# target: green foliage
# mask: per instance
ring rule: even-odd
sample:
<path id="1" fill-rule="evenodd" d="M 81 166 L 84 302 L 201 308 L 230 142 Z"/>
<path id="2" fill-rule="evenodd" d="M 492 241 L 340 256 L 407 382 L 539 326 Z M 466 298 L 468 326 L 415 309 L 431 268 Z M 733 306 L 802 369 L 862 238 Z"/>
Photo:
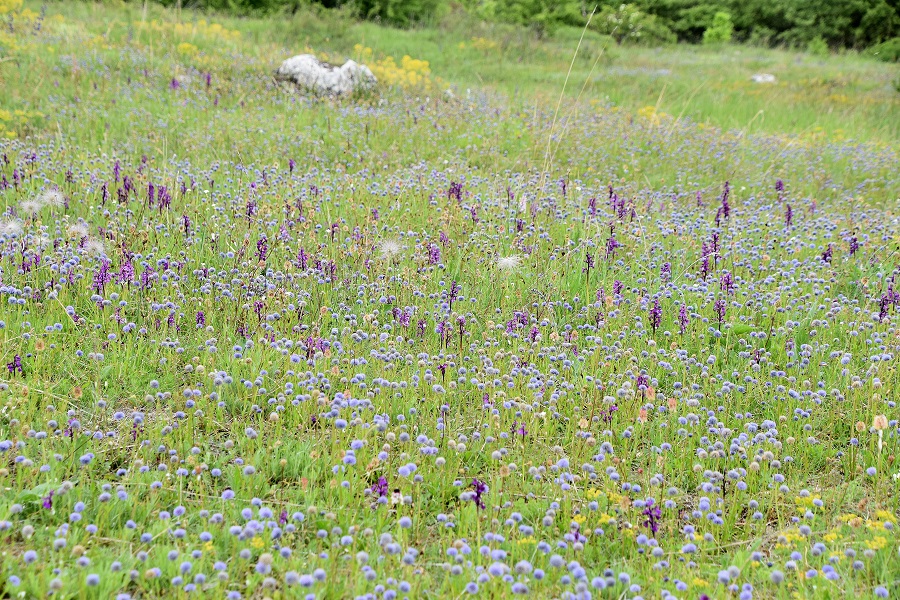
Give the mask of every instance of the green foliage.
<path id="1" fill-rule="evenodd" d="M 623 4 L 617 7 L 604 6 L 591 22 L 592 27 L 601 33 L 609 35 L 619 44 L 626 43 L 649 45 L 658 45 L 677 41 L 676 35 L 657 18 L 642 11 L 634 4 Z"/>
<path id="2" fill-rule="evenodd" d="M 392 24 L 404 26 L 427 21 L 435 16 L 441 5 L 441 0 L 357 0 L 354 4 L 358 9 L 361 16 L 368 19 L 377 19 Z"/>
<path id="3" fill-rule="evenodd" d="M 711 26 L 704 31 L 703 38 L 703 43 L 707 45 L 729 43 L 732 38 L 734 27 L 729 13 L 719 11 L 715 14 Z"/>
<path id="4" fill-rule="evenodd" d="M 784 4 L 784 16 L 792 26 L 780 33 L 778 40 L 789 45 L 801 47 L 816 37 L 821 37 L 832 45 L 846 47 L 861 47 L 882 41 L 897 31 L 900 24 L 896 8 L 892 8 L 883 0 L 832 0 L 828 2 L 819 2 L 815 0 L 792 0 Z"/>
<path id="5" fill-rule="evenodd" d="M 642 0 L 638 3 L 644 11 L 657 17 L 676 34 L 679 40 L 694 43 L 700 42 L 704 32 L 712 23 L 715 13 L 722 9 L 719 4 L 693 2 L 689 0 Z"/>
<path id="6" fill-rule="evenodd" d="M 580 3 L 572 0 L 559 1 L 553 0 L 498 0 L 492 4 L 494 15 L 500 20 L 533 28 L 541 36 L 549 34 L 556 28 L 563 25 L 583 26 L 586 20 Z"/>
<path id="7" fill-rule="evenodd" d="M 596 4 L 582 0 L 180 0 L 185 7 L 219 11 L 242 15 L 297 11 L 304 7 L 316 6 L 348 9 L 359 17 L 402 27 L 433 21 L 448 13 L 464 12 L 478 19 L 527 26 L 544 39 L 560 26 L 583 27 L 596 5 L 595 21 L 600 16 L 603 23 L 595 28 L 609 34 L 617 23 L 624 33 L 616 32 L 615 37 L 622 43 L 660 44 L 675 40 L 692 43 L 721 43 L 732 39 L 759 45 L 779 45 L 809 49 L 812 43 L 816 52 L 823 51 L 822 42 L 830 48 L 867 48 L 900 35 L 900 5 L 894 0 L 705 0 L 634 0 L 626 5 L 619 0 L 601 0 Z M 174 6 L 178 0 L 159 0 L 163 5 Z M 729 15 L 731 26 L 722 21 L 720 15 Z"/>
<path id="8" fill-rule="evenodd" d="M 868 52 L 868 54 L 884 62 L 900 62 L 900 37 L 896 37 L 871 47 Z"/>
<path id="9" fill-rule="evenodd" d="M 610 39 L 590 30 L 572 66 L 580 26 L 561 26 L 540 42 L 521 26 L 480 23 L 457 10 L 458 27 L 397 29 L 322 9 L 261 18 L 75 2 L 50 4 L 42 29 L 17 27 L 14 60 L 0 60 L 0 124 L 10 131 L 0 136 L 0 179 L 24 178 L 0 191 L 3 285 L 7 291 L 0 331 L 1 369 L 20 354 L 25 372 L 0 375 L 2 461 L 0 596 L 62 598 L 111 598 L 124 589 L 143 599 L 188 596 L 173 580 L 195 581 L 209 597 L 291 598 L 287 570 L 328 573 L 313 591 L 319 599 L 359 597 L 389 577 L 409 579 L 409 597 L 461 598 L 476 572 L 452 576 L 442 570 L 447 549 L 500 528 L 509 539 L 490 542 L 514 564 L 549 565 L 534 542 L 571 536 L 573 518 L 593 534 L 581 550 L 559 550 L 595 571 L 628 572 L 648 598 L 677 578 L 692 582 L 684 597 L 726 596 L 716 574 L 733 564 L 761 598 L 872 596 L 873 586 L 897 578 L 896 483 L 898 437 L 863 431 L 878 413 L 896 419 L 894 364 L 869 360 L 875 336 L 896 356 L 898 315 L 875 322 L 898 228 L 891 220 L 900 185 L 894 161 L 900 132 L 900 104 L 883 97 L 898 68 L 850 53 L 818 62 L 777 50 L 701 51 L 685 44 L 658 51 L 623 42 L 609 64 L 596 59 Z M 411 54 L 453 89 L 453 96 L 381 86 L 372 98 L 311 99 L 265 82 L 278 61 L 306 44 L 317 53 L 352 57 L 364 43 L 374 61 Z M 563 495 L 544 465 L 595 464 L 600 445 L 615 445 L 616 471 L 670 502 L 656 540 L 673 565 L 664 569 L 633 538 L 647 527 L 638 489 L 625 493 L 620 478 L 587 476 Z M 132 256 L 148 282 L 109 281 L 103 303 L 88 286 L 106 261 L 78 247 L 102 227 L 114 273 Z M 781 566 L 793 551 L 807 552 L 803 568 L 840 568 L 840 589 L 823 578 L 795 577 L 777 589 L 767 568 L 749 556 L 754 550 Z M 470 335 L 441 346 L 432 316 L 454 280 L 466 296 L 452 307 Z M 708 408 L 725 443 L 752 421 L 773 423 L 761 448 L 748 437 L 728 456 L 701 439 Z M 701 493 L 711 497 L 721 520 L 696 519 L 699 552 L 684 557 L 684 515 L 695 511 Z M 302 512 L 278 536 L 230 534 L 250 527 L 243 508 L 264 521 Z M 370 488 L 381 474 L 407 501 L 374 508 Z M 484 512 L 459 497 L 474 477 L 491 482 Z M 401 548 L 421 549 L 415 566 L 387 555 L 380 536 L 389 531 Z M 537 329 L 534 343 L 504 324 L 524 307 Z M 529 578 L 532 597 L 562 597 L 571 586 Z M 705 283 L 699 273 L 704 241 L 722 236 Z M 608 181 L 636 216 L 620 218 L 606 206 Z M 172 207 L 148 206 L 149 183 L 168 185 Z M 731 180 L 731 215 L 715 226 L 723 180 Z M 763 68 L 790 84 L 752 87 L 746 76 Z M 428 322 L 423 334 L 395 318 L 405 305 Z M 499 576 L 481 588 L 481 598 L 512 598 Z M 19 107 L 47 115 L 30 129 L 14 123 Z M 64 193 L 66 204 L 27 208 L 53 188 Z M 828 557 L 856 547 L 866 569 Z M 118 160 L 136 193 L 116 195 Z M 656 298 L 664 311 L 658 332 L 643 301 Z M 554 144 L 543 187 L 536 176 L 549 141 Z M 369 555 L 379 574 L 370 582 L 355 559 Z M 615 257 L 602 258 L 613 228 L 622 246 Z M 783 478 L 786 494 L 768 487 L 782 458 Z M 554 373 L 563 385 L 537 389 L 540 373 Z M 624 384 L 640 373 L 651 381 L 647 393 Z M 692 310 L 683 334 L 674 319 L 680 305 Z M 553 109 L 571 64 L 571 74 L 557 121 Z M 738 283 L 733 297 L 720 277 L 734 269 Z M 399 467 L 412 460 L 420 479 L 400 477 Z M 313 261 L 332 262 L 338 276 L 327 279 Z M 340 526 L 350 543 L 317 536 Z M 356 464 L 334 472 L 358 441 Z M 330 342 L 328 352 L 308 351 L 313 336 Z M 522 516 L 522 528 L 499 524 L 514 510 Z M 794 205 L 794 226 L 782 225 L 786 202 Z M 713 316 L 717 298 L 727 299 L 727 315 Z M 307 270 L 297 264 L 300 248 L 312 255 Z M 496 258 L 512 255 L 513 270 L 502 271 Z M 91 572 L 104 574 L 97 588 L 84 586 Z M 451 181 L 464 182 L 457 200 L 447 193 Z M 617 278 L 625 291 L 615 299 L 607 293 Z M 432 240 L 443 264 L 428 265 Z M 256 252 L 263 238 L 270 242 L 265 261 Z M 593 269 L 583 269 L 587 251 L 598 257 Z M 833 240 L 833 262 L 819 258 Z M 863 243 L 851 256 L 848 235 Z M 605 395 L 619 398 L 614 416 Z M 36 269 L 19 266 L 41 255 Z M 195 27 L 202 17 L 219 28 Z"/>
<path id="10" fill-rule="evenodd" d="M 827 56 L 829 53 L 829 47 L 823 36 L 818 36 L 807 44 L 807 51 L 811 54 L 819 56 Z"/>
<path id="11" fill-rule="evenodd" d="M 444 0 L 192 0 L 181 0 L 180 5 L 207 10 L 242 15 L 262 15 L 276 13 L 295 13 L 305 8 L 322 7 L 330 9 L 348 9 L 360 18 L 378 21 L 397 26 L 406 27 L 431 20 L 444 8 L 449 4 Z M 174 6 L 179 4 L 179 0 L 158 0 L 165 6 Z"/>

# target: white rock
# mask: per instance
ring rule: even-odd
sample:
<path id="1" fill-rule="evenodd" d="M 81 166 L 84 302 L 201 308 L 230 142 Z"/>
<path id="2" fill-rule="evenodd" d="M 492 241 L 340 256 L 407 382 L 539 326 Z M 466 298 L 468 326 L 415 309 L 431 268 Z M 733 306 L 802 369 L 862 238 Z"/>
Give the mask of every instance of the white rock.
<path id="1" fill-rule="evenodd" d="M 776 82 L 776 78 L 774 75 L 766 73 L 757 73 L 759 74 L 754 74 L 751 78 L 752 81 L 756 83 L 763 83 L 767 84 Z"/>
<path id="2" fill-rule="evenodd" d="M 344 65 L 337 67 L 321 61 L 313 55 L 305 54 L 295 56 L 284 61 L 276 72 L 276 78 L 293 82 L 300 86 L 320 94 L 335 95 L 347 94 L 357 90 L 368 90 L 373 88 L 377 81 L 373 73 L 365 66 L 349 59 Z"/>

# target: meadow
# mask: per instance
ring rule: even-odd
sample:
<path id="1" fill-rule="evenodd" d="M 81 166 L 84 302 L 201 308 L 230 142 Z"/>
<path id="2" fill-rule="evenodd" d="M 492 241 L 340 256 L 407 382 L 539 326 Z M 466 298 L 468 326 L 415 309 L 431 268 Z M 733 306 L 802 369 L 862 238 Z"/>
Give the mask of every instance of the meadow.
<path id="1" fill-rule="evenodd" d="M 822 56 L 744 46 L 637 48 L 565 28 L 540 41 L 524 30 L 449 17 L 441 28 L 396 30 L 309 9 L 290 16 L 240 19 L 134 4 L 0 2 L 0 361 L 0 596 L 12 598 L 420 598 L 798 598 L 891 597 L 900 593 L 898 372 L 900 265 L 897 67 L 853 54 Z M 368 63 L 381 82 L 375 92 L 339 99 L 311 97 L 271 78 L 281 60 L 301 52 Z M 775 73 L 776 84 L 752 84 L 756 72 Z"/>

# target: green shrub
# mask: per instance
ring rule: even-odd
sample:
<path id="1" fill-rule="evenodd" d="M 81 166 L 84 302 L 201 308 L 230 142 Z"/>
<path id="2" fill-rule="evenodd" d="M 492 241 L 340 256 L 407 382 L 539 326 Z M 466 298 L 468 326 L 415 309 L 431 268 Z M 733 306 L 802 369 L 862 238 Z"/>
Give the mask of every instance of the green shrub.
<path id="1" fill-rule="evenodd" d="M 479 0 L 157 0 L 162 4 L 172 6 L 178 3 L 190 9 L 215 10 L 237 14 L 254 14 L 278 12 L 301 12 L 308 7 L 342 8 L 358 16 L 400 26 L 434 21 L 443 14 L 463 11 L 473 18 L 530 27 L 543 38 L 561 26 L 583 27 L 593 7 L 598 6 L 595 17 L 622 19 L 619 26 L 626 31 L 615 36 L 623 43 L 659 44 L 670 41 L 673 33 L 680 42 L 721 44 L 732 40 L 762 45 L 785 45 L 817 52 L 824 51 L 822 43 L 833 49 L 846 48 L 863 49 L 900 36 L 900 2 L 896 0 L 629 0 Z M 604 25 L 599 31 L 607 32 L 610 28 Z"/>
<path id="2" fill-rule="evenodd" d="M 442 3 L 441 0 L 356 0 L 353 4 L 357 6 L 360 14 L 363 18 L 380 20 L 392 24 L 403 26 L 429 21 L 435 16 Z"/>
<path id="3" fill-rule="evenodd" d="M 900 62 L 900 37 L 896 37 L 876 45 L 870 48 L 867 53 L 881 61 L 888 62 Z"/>
<path id="4" fill-rule="evenodd" d="M 771 46 L 776 36 L 776 32 L 773 30 L 764 26 L 757 26 L 752 28 L 746 36 L 744 41 L 749 45 L 765 47 Z"/>
<path id="5" fill-rule="evenodd" d="M 569 0 L 496 0 L 489 9 L 500 20 L 529 27 L 536 31 L 541 38 L 550 34 L 558 27 L 563 25 L 582 26 L 586 23 L 586 16 L 582 11 L 582 6 L 580 2 Z M 489 5 L 485 2 L 485 11 Z"/>
<path id="6" fill-rule="evenodd" d="M 672 43 L 677 41 L 676 35 L 658 19 L 654 16 L 644 13 L 634 4 L 622 4 L 616 8 L 605 5 L 600 12 L 595 15 L 591 23 L 591 28 L 603 34 L 609 35 L 618 43 L 652 45 Z"/>
<path id="7" fill-rule="evenodd" d="M 807 52 L 814 55 L 821 56 L 827 56 L 830 50 L 828 45 L 824 38 L 821 35 L 811 39 L 807 45 Z"/>
<path id="8" fill-rule="evenodd" d="M 734 27 L 729 13 L 719 11 L 715 14 L 711 26 L 707 28 L 703 35 L 703 44 L 721 44 L 730 42 L 732 38 Z"/>

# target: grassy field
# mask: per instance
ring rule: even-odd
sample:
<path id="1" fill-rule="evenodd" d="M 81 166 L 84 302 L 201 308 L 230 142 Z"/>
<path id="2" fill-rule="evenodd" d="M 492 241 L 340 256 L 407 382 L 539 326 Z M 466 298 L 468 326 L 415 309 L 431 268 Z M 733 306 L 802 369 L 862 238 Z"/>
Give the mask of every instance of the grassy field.
<path id="1" fill-rule="evenodd" d="M 888 597 L 900 593 L 897 372 L 900 249 L 897 69 L 853 55 L 823 57 L 743 47 L 639 49 L 587 37 L 573 60 L 581 32 L 561 31 L 548 40 L 450 15 L 441 29 L 395 31 L 326 14 L 243 20 L 135 4 L 1 2 L 0 87 L 0 359 L 0 588 L 5 597 L 120 598 L 186 597 L 203 593 L 230 598 L 499 598 L 529 594 L 539 598 L 803 598 Z M 271 79 L 281 59 L 302 51 L 367 62 L 382 82 L 374 93 L 343 99 L 313 99 Z M 774 86 L 749 82 L 758 71 L 777 75 Z"/>
<path id="2" fill-rule="evenodd" d="M 894 88 L 898 68 L 854 55 L 825 57 L 748 47 L 703 48 L 678 46 L 659 48 L 620 47 L 607 38 L 588 31 L 579 48 L 581 30 L 561 29 L 547 41 L 513 28 L 475 23 L 461 16 L 449 16 L 441 29 L 394 30 L 328 13 L 320 15 L 310 12 L 269 20 L 240 20 L 212 17 L 227 31 L 239 31 L 240 39 L 196 26 L 205 16 L 185 11 L 178 15 L 136 3 L 119 6 L 75 3 L 50 5 L 50 12 L 61 17 L 53 47 L 57 54 L 101 55 L 115 62 L 115 53 L 104 52 L 104 45 L 136 47 L 147 53 L 146 60 L 167 62 L 165 55 L 173 43 L 193 43 L 208 61 L 237 51 L 243 64 L 232 67 L 260 76 L 276 67 L 282 58 L 309 48 L 337 60 L 362 57 L 358 46 L 370 49 L 377 60 L 392 56 L 398 64 L 403 55 L 427 61 L 440 87 L 450 87 L 459 93 L 471 88 L 499 92 L 519 106 L 553 109 L 569 74 L 566 95 L 635 112 L 646 107 L 683 119 L 745 133 L 793 134 L 817 140 L 894 143 L 900 136 L 900 97 Z M 46 82 L 46 57 L 36 52 L 18 56 L 23 85 L 7 88 L 4 103 L 16 107 L 42 105 Z M 754 84 L 749 77 L 759 72 L 774 74 L 778 81 L 776 85 Z M 204 61 L 195 62 L 176 55 L 180 63 L 166 67 L 190 66 L 203 69 Z M 176 22 L 186 26 L 175 32 Z M 84 47 L 85 39 L 97 47 Z"/>

